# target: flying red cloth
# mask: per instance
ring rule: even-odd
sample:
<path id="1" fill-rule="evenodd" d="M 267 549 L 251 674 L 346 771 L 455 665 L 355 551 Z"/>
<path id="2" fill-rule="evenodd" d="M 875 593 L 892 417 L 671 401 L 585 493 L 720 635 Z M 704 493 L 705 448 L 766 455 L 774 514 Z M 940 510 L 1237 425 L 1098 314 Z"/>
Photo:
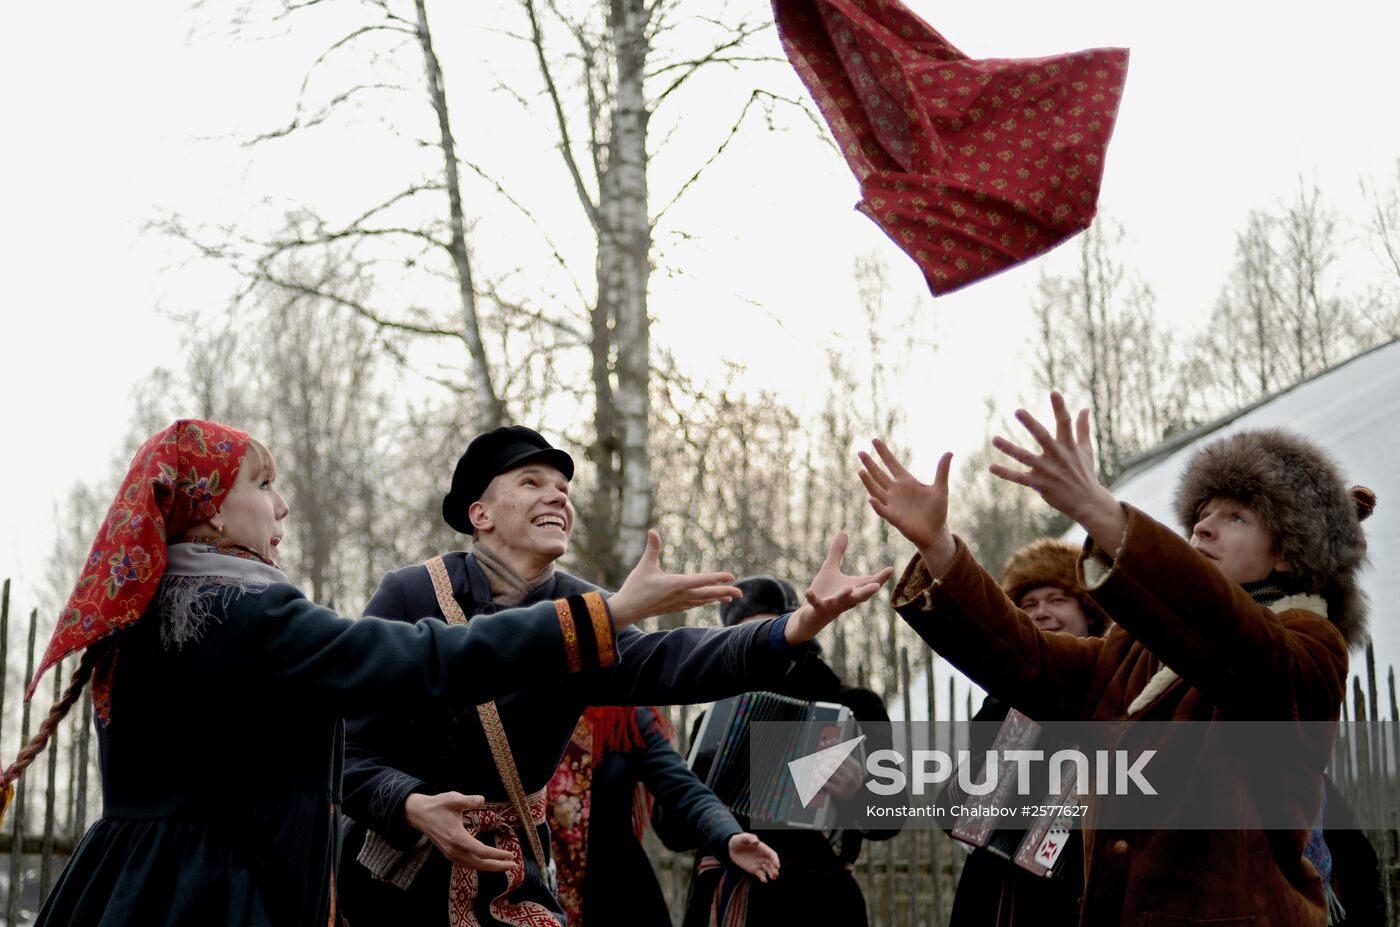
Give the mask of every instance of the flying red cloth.
<path id="1" fill-rule="evenodd" d="M 787 55 L 812 95 L 862 188 L 859 209 L 868 215 L 920 266 L 934 295 L 945 294 L 1043 253 L 1087 227 L 1095 214 L 1105 150 L 1112 132 L 1127 71 L 1127 49 L 1097 49 L 1037 59 L 970 59 L 895 0 L 772 0 L 779 34 Z"/>

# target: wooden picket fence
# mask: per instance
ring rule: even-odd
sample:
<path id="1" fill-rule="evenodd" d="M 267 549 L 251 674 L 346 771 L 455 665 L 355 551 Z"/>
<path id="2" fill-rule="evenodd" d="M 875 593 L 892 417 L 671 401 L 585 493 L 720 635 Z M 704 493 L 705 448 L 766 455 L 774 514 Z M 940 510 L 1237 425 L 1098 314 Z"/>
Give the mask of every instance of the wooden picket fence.
<path id="1" fill-rule="evenodd" d="M 90 820 L 99 813 L 100 798 L 94 803 L 89 793 L 95 775 L 92 745 L 91 701 L 85 697 L 52 739 L 48 749 L 20 779 L 0 837 L 0 853 L 6 857 L 0 868 L 0 891 L 6 926 L 32 924 L 41 903 Z M 62 664 L 51 671 L 51 698 L 45 698 L 42 691 L 21 706 L 18 738 L 7 731 L 6 710 L 11 695 L 19 699 L 33 674 L 38 650 L 38 610 L 30 610 L 26 627 L 16 621 L 22 640 L 26 641 L 24 676 L 9 673 L 11 633 L 10 579 L 0 587 L 0 746 L 0 755 L 7 764 L 30 736 L 36 711 L 40 721 L 50 702 L 59 696 L 66 676 Z"/>
<path id="2" fill-rule="evenodd" d="M 49 748 L 20 781 L 0 839 L 0 906 L 6 927 L 32 924 L 41 903 L 90 821 L 101 814 L 92 737 L 91 700 L 85 698 L 60 728 Z M 1394 668 L 1388 671 L 1388 712 L 1383 712 L 1374 657 L 1368 647 L 1363 675 L 1357 675 L 1343 709 L 1342 735 L 1337 740 L 1331 774 L 1361 820 L 1386 824 L 1366 831 L 1381 860 L 1391 925 L 1400 920 L 1400 777 L 1395 760 L 1400 756 L 1400 729 Z M 966 853 L 936 829 L 909 826 L 891 841 L 865 843 L 855 874 L 865 894 L 872 925 L 886 927 L 946 924 Z M 40 695 L 20 708 L 18 737 L 6 721 L 7 704 L 11 710 L 33 673 L 39 646 L 37 609 L 13 624 L 25 647 L 23 676 L 9 672 L 11 629 L 10 582 L 6 579 L 0 592 L 0 754 L 7 762 L 29 736 L 36 711 L 42 713 L 64 686 L 63 666 L 54 668 Z M 682 913 L 692 865 L 692 854 L 667 852 L 650 832 L 647 841 L 677 924 Z M 950 679 L 944 718 L 966 721 L 972 715 L 971 693 L 958 692 Z M 925 678 L 928 702 L 918 714 L 936 718 L 932 654 L 922 653 L 918 670 Z M 910 699 L 912 676 L 908 651 L 901 652 L 901 688 L 905 720 L 915 715 Z M 673 719 L 682 740 L 688 732 L 689 711 L 678 711 Z M 914 742 L 913 721 L 905 721 L 905 743 Z"/>

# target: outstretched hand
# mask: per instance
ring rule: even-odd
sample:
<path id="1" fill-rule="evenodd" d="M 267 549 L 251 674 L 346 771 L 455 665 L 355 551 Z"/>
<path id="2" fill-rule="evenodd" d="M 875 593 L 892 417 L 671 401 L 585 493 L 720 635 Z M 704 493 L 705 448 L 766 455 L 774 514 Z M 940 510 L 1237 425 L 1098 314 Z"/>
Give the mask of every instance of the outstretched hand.
<path id="1" fill-rule="evenodd" d="M 731 585 L 735 578 L 732 573 L 720 572 L 697 574 L 667 574 L 660 567 L 661 538 L 655 530 L 648 530 L 644 553 L 621 587 L 609 600 L 609 610 L 617 627 L 625 627 L 646 618 L 682 611 L 720 601 L 727 601 L 742 596 L 742 591 Z"/>
<path id="2" fill-rule="evenodd" d="M 735 866 L 756 877 L 762 882 L 766 883 L 776 878 L 780 868 L 780 862 L 777 853 L 752 833 L 740 833 L 731 837 L 727 847 L 731 861 Z"/>
<path id="3" fill-rule="evenodd" d="M 1050 505 L 1080 524 L 1110 556 L 1114 556 L 1126 526 L 1126 516 L 1115 498 L 1099 481 L 1090 433 L 1088 409 L 1081 410 L 1073 423 L 1062 395 L 1056 391 L 1050 396 L 1055 425 L 1054 435 L 1024 408 L 1016 412 L 1016 417 L 1040 446 L 1041 453 L 1037 454 L 999 436 L 992 443 L 999 451 L 1028 468 L 1023 472 L 997 463 L 988 468 L 995 476 L 1033 489 Z"/>
<path id="4" fill-rule="evenodd" d="M 951 564 L 955 553 L 955 542 L 947 524 L 949 475 L 952 453 L 946 453 L 940 458 L 933 482 L 926 485 L 909 472 L 883 441 L 874 438 L 872 444 L 880 459 L 879 463 L 864 451 L 857 454 L 863 466 L 859 476 L 869 495 L 870 504 L 877 514 L 917 547 L 929 570 L 936 576 L 943 574 Z"/>
<path id="5" fill-rule="evenodd" d="M 845 532 L 838 532 L 832 541 L 826 558 L 805 594 L 805 602 L 789 616 L 784 632 L 785 639 L 790 646 L 810 640 L 842 613 L 870 599 L 893 574 L 893 568 L 887 567 L 874 574 L 863 576 L 850 576 L 841 572 L 841 564 L 850 539 Z"/>

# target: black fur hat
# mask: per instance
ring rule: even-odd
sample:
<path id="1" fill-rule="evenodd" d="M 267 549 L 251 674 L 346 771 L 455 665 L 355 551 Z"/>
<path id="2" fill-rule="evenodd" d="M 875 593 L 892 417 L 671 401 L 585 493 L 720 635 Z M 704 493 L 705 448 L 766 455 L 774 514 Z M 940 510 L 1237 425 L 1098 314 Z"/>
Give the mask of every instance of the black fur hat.
<path id="1" fill-rule="evenodd" d="M 1350 647 L 1364 641 L 1367 605 L 1355 575 L 1366 562 L 1366 541 L 1360 522 L 1375 504 L 1375 496 L 1362 488 L 1348 489 L 1333 458 L 1309 439 L 1278 429 L 1242 431 L 1214 441 L 1199 450 L 1188 463 L 1176 493 L 1176 513 L 1185 532 L 1191 534 L 1202 505 L 1214 498 L 1229 499 L 1248 507 L 1261 518 L 1280 556 L 1287 561 L 1303 592 L 1319 595 L 1326 601 L 1329 619 L 1338 627 Z"/>

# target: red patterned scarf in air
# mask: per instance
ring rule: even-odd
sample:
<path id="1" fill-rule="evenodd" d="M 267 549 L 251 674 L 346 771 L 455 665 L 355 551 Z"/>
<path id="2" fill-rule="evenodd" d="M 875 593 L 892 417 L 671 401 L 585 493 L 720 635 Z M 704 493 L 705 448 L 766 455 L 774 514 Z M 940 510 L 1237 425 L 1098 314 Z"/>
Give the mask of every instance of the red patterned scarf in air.
<path id="1" fill-rule="evenodd" d="M 896 0 L 772 0 L 780 38 L 789 58 L 815 100 L 861 186 L 860 209 L 868 215 L 922 268 L 932 293 L 940 296 L 1045 252 L 1086 228 L 1095 214 L 1105 151 L 1113 128 L 1126 75 L 1127 49 L 1098 49 L 1036 59 L 970 59 Z"/>

